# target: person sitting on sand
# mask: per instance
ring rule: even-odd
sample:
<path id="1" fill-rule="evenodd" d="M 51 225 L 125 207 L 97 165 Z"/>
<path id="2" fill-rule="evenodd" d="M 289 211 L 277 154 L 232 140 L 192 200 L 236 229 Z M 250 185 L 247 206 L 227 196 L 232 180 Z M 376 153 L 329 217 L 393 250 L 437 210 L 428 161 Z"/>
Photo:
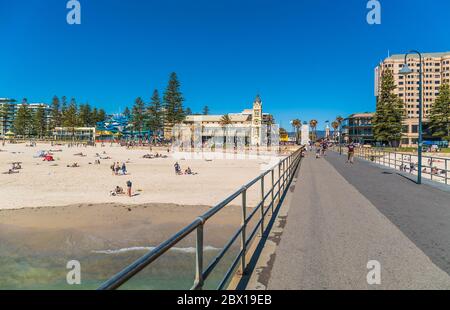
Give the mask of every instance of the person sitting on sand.
<path id="1" fill-rule="evenodd" d="M 192 175 L 193 174 L 191 168 L 189 167 L 185 170 L 185 174 L 188 175 Z"/>
<path id="2" fill-rule="evenodd" d="M 120 195 L 126 194 L 125 193 L 122 187 L 118 186 L 116 186 L 116 188 L 112 191 L 110 193 L 111 196 L 115 196 Z"/>
<path id="3" fill-rule="evenodd" d="M 181 175 L 182 174 L 180 165 L 179 165 L 177 161 L 174 166 L 175 170 L 175 172 L 177 175 Z"/>
<path id="4" fill-rule="evenodd" d="M 68 165 L 66 166 L 72 168 L 76 168 L 81 167 L 77 164 L 79 163 L 73 163 L 72 165 Z"/>
<path id="5" fill-rule="evenodd" d="M 15 163 L 12 163 L 12 170 L 18 170 L 22 169 L 21 164 L 17 162 L 13 162 Z"/>

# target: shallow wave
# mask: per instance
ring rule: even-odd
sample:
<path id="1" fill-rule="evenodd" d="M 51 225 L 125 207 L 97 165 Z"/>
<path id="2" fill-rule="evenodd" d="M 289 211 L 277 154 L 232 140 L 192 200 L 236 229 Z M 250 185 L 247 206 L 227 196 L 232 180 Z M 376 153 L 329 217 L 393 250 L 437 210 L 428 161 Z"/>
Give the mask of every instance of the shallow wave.
<path id="1" fill-rule="evenodd" d="M 108 255 L 117 254 L 136 251 L 151 251 L 155 249 L 157 247 L 128 247 L 130 248 L 113 249 L 115 250 L 110 249 L 106 250 L 92 251 L 92 253 L 99 254 L 106 254 Z M 170 251 L 186 253 L 195 253 L 196 249 L 196 248 L 193 247 L 181 248 L 174 247 L 170 249 Z M 221 250 L 221 249 L 210 246 L 205 246 L 203 251 L 217 251 Z"/>

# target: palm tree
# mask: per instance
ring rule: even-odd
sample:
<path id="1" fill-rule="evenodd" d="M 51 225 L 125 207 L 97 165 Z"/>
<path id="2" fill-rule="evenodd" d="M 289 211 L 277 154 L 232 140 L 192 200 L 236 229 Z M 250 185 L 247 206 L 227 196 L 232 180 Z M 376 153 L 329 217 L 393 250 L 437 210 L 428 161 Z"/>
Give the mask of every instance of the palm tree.
<path id="1" fill-rule="evenodd" d="M 333 121 L 331 125 L 334 130 L 334 131 L 333 135 L 335 139 L 337 135 L 336 134 L 338 129 L 340 125 L 338 121 Z"/>
<path id="2" fill-rule="evenodd" d="M 344 120 L 344 118 L 340 116 L 337 116 L 336 118 L 336 122 L 338 122 L 339 126 L 339 134 L 341 140 L 342 130 L 342 124 Z"/>
<path id="3" fill-rule="evenodd" d="M 223 115 L 220 121 L 220 124 L 225 127 L 226 126 L 231 124 L 232 122 L 230 116 L 228 114 L 224 114 L 226 115 Z"/>
<path id="4" fill-rule="evenodd" d="M 316 141 L 317 137 L 316 130 L 318 123 L 318 121 L 314 119 L 310 121 L 310 125 L 312 129 L 313 137 L 312 141 Z"/>
<path id="5" fill-rule="evenodd" d="M 301 120 L 297 119 L 294 119 L 292 122 L 292 126 L 295 128 L 296 132 L 296 143 L 299 144 L 300 137 L 299 136 L 300 129 L 302 124 L 301 125 Z"/>
<path id="6" fill-rule="evenodd" d="M 233 123 L 229 115 L 228 114 L 224 114 L 226 115 L 223 115 L 220 121 L 220 125 L 223 127 L 224 137 L 224 145 L 226 142 L 226 133 L 225 131 L 227 126 Z"/>

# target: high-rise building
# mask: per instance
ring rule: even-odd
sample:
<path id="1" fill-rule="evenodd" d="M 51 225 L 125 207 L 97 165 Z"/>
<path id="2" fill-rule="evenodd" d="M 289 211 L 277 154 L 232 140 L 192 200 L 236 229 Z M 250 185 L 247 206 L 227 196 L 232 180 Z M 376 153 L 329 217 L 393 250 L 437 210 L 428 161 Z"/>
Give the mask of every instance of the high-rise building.
<path id="1" fill-rule="evenodd" d="M 2 137 L 9 131 L 13 131 L 13 124 L 17 114 L 17 112 L 21 104 L 16 102 L 16 100 L 7 98 L 0 98 L 0 136 Z M 47 130 L 53 130 L 48 126 L 50 126 L 51 112 L 51 108 L 48 104 L 42 103 L 29 103 L 28 106 L 32 114 L 36 112 L 38 108 L 42 106 L 44 109 L 45 117 L 47 126 Z"/>
<path id="2" fill-rule="evenodd" d="M 0 98 L 0 136 L 3 137 L 7 132 L 11 130 L 15 118 L 16 110 L 16 106 L 15 101 L 14 99 L 6 98 Z"/>
<path id="3" fill-rule="evenodd" d="M 419 56 L 415 54 L 410 54 L 407 61 L 409 66 L 413 71 L 412 74 L 405 76 L 398 73 L 403 66 L 405 55 L 393 55 L 387 58 L 377 66 L 375 76 L 376 83 L 375 88 L 375 95 L 378 96 L 381 90 L 381 77 L 384 70 L 389 70 L 393 71 L 395 83 L 397 87 L 395 93 L 402 99 L 405 109 L 405 119 L 403 129 L 403 135 L 401 144 L 405 146 L 413 146 L 417 145 L 418 137 L 419 111 Z M 450 52 L 442 53 L 425 53 L 422 60 L 423 70 L 423 120 L 426 125 L 431 109 L 439 93 L 441 85 L 445 83 L 450 84 Z"/>

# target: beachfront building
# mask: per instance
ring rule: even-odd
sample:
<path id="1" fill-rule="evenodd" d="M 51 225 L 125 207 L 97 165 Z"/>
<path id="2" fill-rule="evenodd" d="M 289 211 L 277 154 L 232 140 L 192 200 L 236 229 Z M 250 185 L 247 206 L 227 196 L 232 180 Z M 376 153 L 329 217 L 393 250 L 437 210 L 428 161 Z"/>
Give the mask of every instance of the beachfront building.
<path id="1" fill-rule="evenodd" d="M 11 132 L 16 113 L 17 106 L 15 105 L 16 100 L 8 98 L 0 98 L 0 135 L 3 139 L 5 137 L 6 133 Z"/>
<path id="2" fill-rule="evenodd" d="M 378 96 L 381 90 L 381 78 L 383 71 L 388 69 L 393 71 L 395 83 L 397 87 L 395 92 L 403 101 L 405 109 L 405 117 L 403 135 L 401 143 L 404 146 L 416 146 L 418 141 L 419 105 L 419 56 L 415 54 L 410 54 L 408 60 L 408 65 L 414 71 L 411 75 L 404 76 L 399 73 L 404 63 L 404 59 L 405 55 L 393 55 L 387 58 L 378 65 L 375 71 L 375 95 Z M 430 113 L 431 108 L 439 94 L 440 86 L 445 83 L 450 84 L 450 52 L 442 53 L 427 53 L 423 54 L 423 112 L 425 127 Z"/>
<path id="3" fill-rule="evenodd" d="M 263 106 L 261 98 L 258 94 L 254 101 L 252 109 L 247 109 L 239 113 L 231 113 L 227 114 L 227 125 L 229 125 L 241 128 L 246 129 L 247 133 L 245 139 L 245 144 L 257 145 L 261 145 L 264 137 L 263 136 L 262 129 L 263 125 L 270 125 L 274 120 L 273 116 L 267 113 L 263 113 Z M 211 138 L 224 127 L 224 119 L 225 115 L 188 115 L 183 123 L 183 124 L 192 126 L 196 125 L 200 125 L 202 129 L 202 140 L 205 141 Z"/>
<path id="4" fill-rule="evenodd" d="M 116 140 L 122 138 L 129 138 L 132 134 L 132 126 L 130 123 L 130 118 L 122 114 L 113 114 L 107 116 L 105 120 L 96 124 L 96 141 L 101 142 L 107 142 Z"/>
<path id="5" fill-rule="evenodd" d="M 373 144 L 375 141 L 374 137 L 372 121 L 375 113 L 359 113 L 353 114 L 348 117 L 344 120 L 342 124 L 342 128 L 343 140 L 347 143 L 351 141 L 355 143 L 359 143 L 363 145 L 368 144 Z"/>
<path id="6" fill-rule="evenodd" d="M 14 99 L 4 98 L 0 98 L 0 134 L 2 137 L 8 132 L 13 131 L 13 124 L 15 119 L 17 115 L 17 112 L 20 106 Z M 51 115 L 51 108 L 48 104 L 42 103 L 28 103 L 27 106 L 33 115 L 40 107 L 44 107 L 45 119 L 47 126 L 47 131 L 51 130 L 49 127 Z"/>
<path id="7" fill-rule="evenodd" d="M 74 128 L 62 127 L 58 127 L 53 130 L 53 136 L 54 140 L 59 141 L 63 141 L 86 142 L 94 142 L 96 135 L 96 127 L 78 127 Z"/>

